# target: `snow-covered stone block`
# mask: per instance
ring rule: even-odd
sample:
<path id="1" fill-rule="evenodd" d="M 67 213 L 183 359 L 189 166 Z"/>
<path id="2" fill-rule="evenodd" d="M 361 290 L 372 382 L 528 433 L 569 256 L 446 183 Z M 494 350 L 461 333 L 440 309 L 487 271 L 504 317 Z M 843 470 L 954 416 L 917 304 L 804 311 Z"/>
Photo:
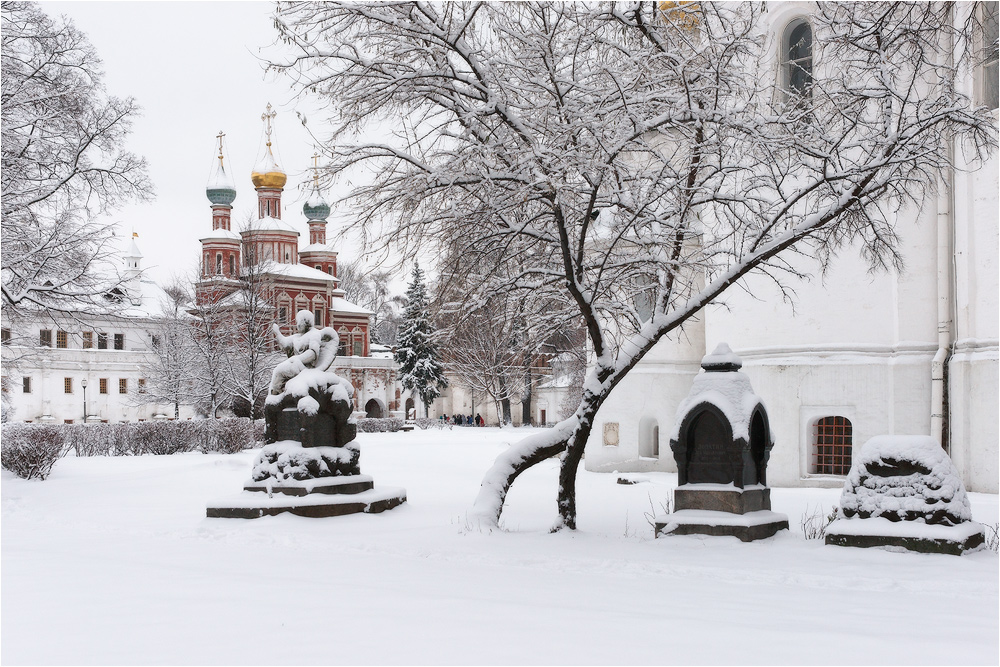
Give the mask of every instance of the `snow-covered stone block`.
<path id="1" fill-rule="evenodd" d="M 969 500 L 958 472 L 950 458 L 937 441 L 929 436 L 918 435 L 886 436 L 873 437 L 856 452 L 843 490 L 838 517 L 826 530 L 826 543 L 839 546 L 892 547 L 915 551 L 960 554 L 983 545 L 985 537 L 982 526 L 973 522 Z"/>

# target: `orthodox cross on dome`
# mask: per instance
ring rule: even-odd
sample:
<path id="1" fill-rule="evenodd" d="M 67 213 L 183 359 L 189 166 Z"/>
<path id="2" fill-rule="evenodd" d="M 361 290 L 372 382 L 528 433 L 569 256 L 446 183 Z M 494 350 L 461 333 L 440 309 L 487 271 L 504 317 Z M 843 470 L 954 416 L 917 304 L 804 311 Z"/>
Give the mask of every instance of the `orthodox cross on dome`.
<path id="1" fill-rule="evenodd" d="M 312 157 L 313 161 L 313 173 L 314 186 L 317 190 L 319 186 L 318 161 L 320 156 L 317 151 L 314 150 L 314 153 Z"/>
<path id="2" fill-rule="evenodd" d="M 272 105 L 268 103 L 265 111 L 261 117 L 262 120 L 265 124 L 266 144 L 269 148 L 271 145 L 272 121 L 276 116 L 276 112 L 272 110 Z"/>
<path id="3" fill-rule="evenodd" d="M 225 135 L 221 129 L 217 137 L 219 144 L 219 153 L 218 157 L 220 164 L 223 163 L 223 139 Z"/>

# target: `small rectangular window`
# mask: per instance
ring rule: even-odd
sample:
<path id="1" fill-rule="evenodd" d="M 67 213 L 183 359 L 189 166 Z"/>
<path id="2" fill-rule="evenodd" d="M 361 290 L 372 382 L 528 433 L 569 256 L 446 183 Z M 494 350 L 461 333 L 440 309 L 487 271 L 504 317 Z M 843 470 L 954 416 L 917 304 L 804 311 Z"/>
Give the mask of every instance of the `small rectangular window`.
<path id="1" fill-rule="evenodd" d="M 99 394 L 108 394 L 108 378 L 100 378 L 99 381 Z"/>
<path id="2" fill-rule="evenodd" d="M 353 345 L 353 356 L 363 356 L 363 352 L 364 348 L 362 339 L 356 338 Z"/>
<path id="3" fill-rule="evenodd" d="M 114 336 L 114 350 L 124 350 L 124 334 L 115 333 Z"/>
<path id="4" fill-rule="evenodd" d="M 52 347 L 52 331 L 50 330 L 44 329 L 39 331 L 39 345 L 45 347 Z"/>
<path id="5" fill-rule="evenodd" d="M 146 394 L 146 379 L 142 378 L 138 380 L 138 393 L 142 394 Z"/>
<path id="6" fill-rule="evenodd" d="M 159 349 L 161 342 L 161 338 L 157 335 L 151 335 L 151 344 L 154 349 Z"/>
<path id="7" fill-rule="evenodd" d="M 108 349 L 108 334 L 99 332 L 97 336 L 97 345 L 98 349 L 104 350 Z"/>
<path id="8" fill-rule="evenodd" d="M 128 394 L 127 382 L 127 378 L 120 378 L 119 381 L 119 394 Z"/>
<path id="9" fill-rule="evenodd" d="M 73 387 L 72 378 L 66 377 L 64 380 L 64 394 L 73 394 Z"/>
<path id="10" fill-rule="evenodd" d="M 67 332 L 60 330 L 56 332 L 56 347 L 64 349 L 68 347 L 68 337 Z"/>
<path id="11" fill-rule="evenodd" d="M 9 328 L 3 328 L 0 332 L 0 343 L 5 345 L 9 343 L 11 339 L 11 332 Z"/>
<path id="12" fill-rule="evenodd" d="M 314 322 L 316 327 L 324 327 L 323 320 L 323 311 L 320 309 L 316 309 L 314 312 Z"/>
<path id="13" fill-rule="evenodd" d="M 278 319 L 280 324 L 286 324 L 288 320 L 287 319 L 287 307 L 281 306 L 278 310 Z"/>
<path id="14" fill-rule="evenodd" d="M 82 335 L 83 345 L 83 349 L 93 349 L 93 332 L 85 331 Z"/>
<path id="15" fill-rule="evenodd" d="M 28 394 L 32 393 L 31 381 L 31 377 L 23 377 L 22 382 L 23 383 L 22 388 L 23 393 Z"/>

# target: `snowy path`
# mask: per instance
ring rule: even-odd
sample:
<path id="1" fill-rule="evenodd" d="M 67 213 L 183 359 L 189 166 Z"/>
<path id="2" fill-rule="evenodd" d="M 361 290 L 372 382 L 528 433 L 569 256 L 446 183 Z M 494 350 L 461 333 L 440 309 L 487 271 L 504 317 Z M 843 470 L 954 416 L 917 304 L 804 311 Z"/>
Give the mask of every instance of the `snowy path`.
<path id="1" fill-rule="evenodd" d="M 456 430 L 361 435 L 362 469 L 380 485 L 406 486 L 410 502 L 386 514 L 313 520 L 286 515 L 249 521 L 203 518 L 206 501 L 238 493 L 255 455 L 65 459 L 46 482 L 25 482 L 2 473 L 2 660 L 4 664 L 72 663 L 83 664 L 502 664 L 515 663 L 588 664 L 975 664 L 998 663 L 998 558 L 990 551 L 960 558 L 829 547 L 802 538 L 798 523 L 806 508 L 833 506 L 838 490 L 774 489 L 773 508 L 789 515 L 792 530 L 760 543 L 742 544 L 732 538 L 680 537 L 656 540 L 642 513 L 667 497 L 676 477 L 659 473 L 637 486 L 616 485 L 614 475 L 580 473 L 580 532 L 546 535 L 554 516 L 555 461 L 523 475 L 510 495 L 504 523 L 514 532 L 484 534 L 467 528 L 464 517 L 478 489 L 479 478 L 501 448 L 526 431 Z M 997 522 L 997 496 L 972 494 L 975 520 Z"/>

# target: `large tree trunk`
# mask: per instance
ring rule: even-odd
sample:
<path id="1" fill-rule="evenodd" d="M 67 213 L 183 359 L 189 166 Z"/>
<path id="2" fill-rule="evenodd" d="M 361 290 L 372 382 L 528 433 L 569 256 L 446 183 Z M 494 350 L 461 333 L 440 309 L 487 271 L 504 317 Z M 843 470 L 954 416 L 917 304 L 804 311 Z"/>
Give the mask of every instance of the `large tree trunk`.
<path id="1" fill-rule="evenodd" d="M 498 527 L 506 495 L 512 483 L 522 472 L 546 459 L 559 454 L 566 450 L 568 440 L 573 434 L 578 423 L 576 414 L 553 427 L 534 434 L 513 445 L 499 456 L 484 477 L 479 493 L 473 507 L 472 517 L 481 527 L 492 528 Z"/>

